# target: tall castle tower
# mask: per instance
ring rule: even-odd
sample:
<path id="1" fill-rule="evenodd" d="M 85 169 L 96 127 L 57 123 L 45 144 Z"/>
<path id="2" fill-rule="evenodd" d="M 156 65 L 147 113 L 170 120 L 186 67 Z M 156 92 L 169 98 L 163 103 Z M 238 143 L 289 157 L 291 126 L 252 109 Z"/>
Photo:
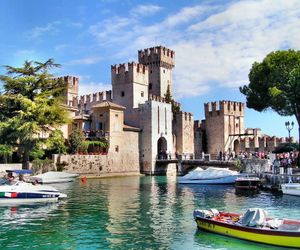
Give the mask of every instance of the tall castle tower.
<path id="1" fill-rule="evenodd" d="M 245 130 L 244 125 L 244 103 L 239 102 L 225 101 L 219 101 L 218 103 L 216 102 L 208 103 L 204 104 L 205 112 L 205 127 L 207 139 L 207 146 L 208 152 L 215 158 L 220 152 L 232 153 L 230 152 L 234 151 L 239 154 L 240 148 L 240 135 L 244 134 Z"/>
<path id="2" fill-rule="evenodd" d="M 164 97 L 168 87 L 168 85 L 172 94 L 172 69 L 175 65 L 175 52 L 167 48 L 160 46 L 156 46 L 158 47 L 154 47 L 138 51 L 138 57 L 139 63 L 143 64 L 148 66 L 149 70 L 149 93 L 157 96 Z"/>
<path id="3" fill-rule="evenodd" d="M 65 102 L 66 105 L 72 107 L 76 107 L 77 109 L 77 103 L 75 103 L 73 102 L 74 98 L 78 98 L 78 92 L 79 78 L 72 76 L 62 76 L 64 77 L 60 77 L 56 78 L 60 83 L 66 85 Z"/>
<path id="4" fill-rule="evenodd" d="M 125 113 L 125 121 L 128 125 L 137 126 L 138 124 L 138 105 L 148 100 L 148 67 L 142 64 L 132 62 L 132 63 L 116 65 L 111 66 L 112 91 L 113 93 L 113 102 L 123 106 L 126 108 Z"/>

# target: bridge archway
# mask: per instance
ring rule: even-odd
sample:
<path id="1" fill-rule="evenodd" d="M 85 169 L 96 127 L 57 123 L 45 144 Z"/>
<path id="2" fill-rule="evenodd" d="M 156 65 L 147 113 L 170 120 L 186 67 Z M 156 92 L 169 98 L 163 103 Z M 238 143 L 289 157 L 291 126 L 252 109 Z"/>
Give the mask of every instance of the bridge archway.
<path id="1" fill-rule="evenodd" d="M 167 141 L 164 137 L 160 137 L 157 142 L 157 149 L 158 159 L 167 159 Z"/>
<path id="2" fill-rule="evenodd" d="M 241 149 L 239 140 L 236 139 L 234 142 L 234 151 L 237 156 L 240 152 L 241 150 Z"/>

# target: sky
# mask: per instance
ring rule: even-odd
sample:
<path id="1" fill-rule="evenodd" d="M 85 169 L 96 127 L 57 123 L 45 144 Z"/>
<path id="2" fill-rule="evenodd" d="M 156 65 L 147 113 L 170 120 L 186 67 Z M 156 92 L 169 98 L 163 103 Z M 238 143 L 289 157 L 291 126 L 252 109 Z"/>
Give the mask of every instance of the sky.
<path id="1" fill-rule="evenodd" d="M 201 1 L 191 0 L 167 0 L 151 1 L 117 0 L 0 0 L 0 65 L 21 66 L 25 60 L 44 61 L 52 57 L 61 67 L 51 72 L 57 76 L 72 75 L 80 77 L 80 95 L 111 89 L 111 65 L 133 61 L 137 61 L 137 50 L 162 45 L 175 51 L 175 67 L 173 71 L 173 97 L 182 104 L 182 110 L 193 113 L 195 121 L 204 119 L 204 103 L 213 101 L 226 100 L 246 102 L 246 98 L 239 91 L 239 87 L 249 83 L 248 74 L 254 61 L 261 62 L 266 55 L 274 50 L 300 49 L 300 0 Z M 284 124 L 288 121 L 297 123 L 294 117 L 282 117 L 271 111 L 260 113 L 248 108 L 245 111 L 245 126 L 249 128 L 260 128 L 264 134 L 286 137 L 288 132 Z M 298 130 L 296 124 L 290 134 L 298 139 Z M 5 67 L 0 67 L 0 74 L 5 74 Z"/>

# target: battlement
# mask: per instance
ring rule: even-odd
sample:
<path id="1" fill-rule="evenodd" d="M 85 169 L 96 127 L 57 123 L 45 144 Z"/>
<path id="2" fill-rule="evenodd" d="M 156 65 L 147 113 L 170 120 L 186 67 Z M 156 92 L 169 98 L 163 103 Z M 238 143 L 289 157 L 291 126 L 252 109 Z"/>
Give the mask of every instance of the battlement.
<path id="1" fill-rule="evenodd" d="M 64 76 L 55 78 L 54 79 L 59 81 L 60 79 L 63 83 L 67 84 L 67 88 L 70 90 L 74 90 L 78 92 L 79 78 L 74 76 L 72 76 L 66 75 L 68 76 Z"/>
<path id="2" fill-rule="evenodd" d="M 138 63 L 132 62 L 125 64 L 125 63 L 117 65 L 112 65 L 111 68 L 111 74 L 112 84 L 118 84 L 131 83 L 136 82 L 144 84 L 148 84 L 148 67 L 145 65 Z"/>
<path id="3" fill-rule="evenodd" d="M 165 47 L 161 46 L 157 46 L 157 47 L 148 48 L 143 50 L 139 50 L 138 53 L 138 62 L 146 65 L 157 64 L 163 66 L 167 68 L 173 68 L 175 65 L 175 52 Z"/>
<path id="4" fill-rule="evenodd" d="M 179 119 L 186 121 L 193 121 L 193 114 L 189 112 L 180 111 L 176 113 L 176 120 Z"/>
<path id="5" fill-rule="evenodd" d="M 74 97 L 73 100 L 74 103 L 78 103 L 76 104 L 81 108 L 85 106 L 87 109 L 92 106 L 98 103 L 105 101 L 112 101 L 112 94 L 111 90 L 108 91 L 98 92 L 90 94 L 83 95 L 79 97 Z"/>
<path id="6" fill-rule="evenodd" d="M 166 101 L 164 97 L 156 96 L 158 95 L 149 94 L 149 100 L 151 100 L 159 102 L 166 103 Z"/>
<path id="7" fill-rule="evenodd" d="M 226 115 L 244 116 L 244 103 L 240 102 L 228 101 L 223 101 L 225 100 L 217 102 L 216 101 L 214 102 L 205 103 L 204 105 L 205 113 L 205 117 L 213 116 Z"/>
<path id="8" fill-rule="evenodd" d="M 149 94 L 149 100 L 152 100 L 160 102 L 166 103 L 166 101 L 164 97 L 158 96 L 153 94 Z M 180 106 L 181 106 L 179 102 L 174 102 L 174 105 L 180 108 Z"/>

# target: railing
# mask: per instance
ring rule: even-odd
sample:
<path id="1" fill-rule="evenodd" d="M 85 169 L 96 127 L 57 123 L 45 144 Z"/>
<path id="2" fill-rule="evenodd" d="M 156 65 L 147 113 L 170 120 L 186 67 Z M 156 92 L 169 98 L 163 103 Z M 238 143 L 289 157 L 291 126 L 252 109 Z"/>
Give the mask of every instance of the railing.
<path id="1" fill-rule="evenodd" d="M 83 131 L 84 134 L 86 138 L 106 138 L 106 140 L 109 136 L 109 132 L 105 132 L 102 130 L 93 130 L 89 131 Z"/>

